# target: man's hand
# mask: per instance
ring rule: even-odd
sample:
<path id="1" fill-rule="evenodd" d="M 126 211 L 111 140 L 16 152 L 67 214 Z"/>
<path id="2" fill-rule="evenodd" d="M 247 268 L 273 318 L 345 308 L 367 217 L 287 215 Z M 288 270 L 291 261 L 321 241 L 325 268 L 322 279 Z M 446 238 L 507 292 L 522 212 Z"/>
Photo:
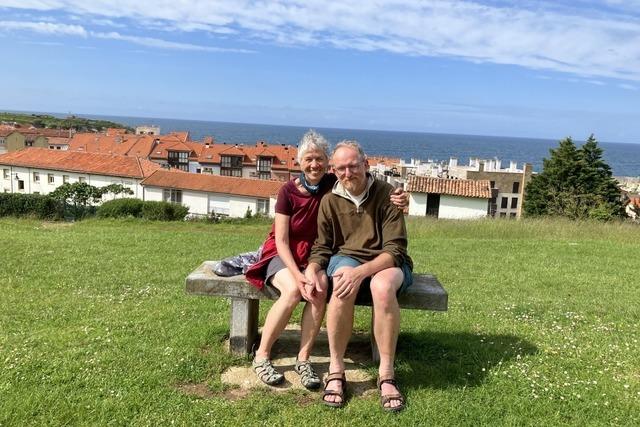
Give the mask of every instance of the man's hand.
<path id="1" fill-rule="evenodd" d="M 403 209 L 407 207 L 409 203 L 409 198 L 408 193 L 404 191 L 401 187 L 397 187 L 390 195 L 390 199 L 393 204 L 400 209 Z"/>
<path id="2" fill-rule="evenodd" d="M 339 298 L 346 298 L 358 292 L 361 282 L 367 277 L 361 273 L 361 269 L 352 267 L 341 267 L 337 273 L 333 275 L 333 295 Z"/>

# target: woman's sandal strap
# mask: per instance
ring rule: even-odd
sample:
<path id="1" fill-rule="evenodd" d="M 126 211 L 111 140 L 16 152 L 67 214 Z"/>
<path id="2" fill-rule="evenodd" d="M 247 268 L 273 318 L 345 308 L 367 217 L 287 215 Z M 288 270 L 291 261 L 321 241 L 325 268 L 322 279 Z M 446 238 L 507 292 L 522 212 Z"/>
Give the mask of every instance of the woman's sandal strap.
<path id="1" fill-rule="evenodd" d="M 265 359 L 259 362 L 255 361 L 252 362 L 252 366 L 258 377 L 261 381 L 268 385 L 275 385 L 280 383 L 284 380 L 284 376 L 280 373 L 276 371 L 269 359 Z"/>

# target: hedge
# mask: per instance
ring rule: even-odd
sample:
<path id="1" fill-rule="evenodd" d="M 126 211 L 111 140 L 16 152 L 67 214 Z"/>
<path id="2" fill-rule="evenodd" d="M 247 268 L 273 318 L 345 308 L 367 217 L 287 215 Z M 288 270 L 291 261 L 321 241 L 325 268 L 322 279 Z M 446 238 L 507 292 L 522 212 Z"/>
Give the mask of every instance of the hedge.
<path id="1" fill-rule="evenodd" d="M 63 213 L 62 207 L 60 203 L 51 197 L 46 195 L 14 193 L 0 193 L 0 217 L 7 216 L 25 217 L 23 216 L 52 220 L 61 218 Z"/>
<path id="2" fill-rule="evenodd" d="M 142 217 L 149 220 L 172 221 L 183 220 L 187 215 L 189 210 L 188 207 L 178 204 L 166 202 L 152 201 L 144 201 L 142 208 Z"/>
<path id="3" fill-rule="evenodd" d="M 61 202 L 47 195 L 11 193 L 0 193 L 0 216 L 35 217 L 41 219 L 56 220 L 63 219 L 65 215 L 72 216 L 78 219 L 95 214 L 101 218 L 138 217 L 150 220 L 167 221 L 177 221 L 185 219 L 189 209 L 185 206 L 168 202 L 144 201 L 132 198 L 125 198 L 108 201 L 98 207 L 92 206 L 81 207 L 81 212 L 71 212 L 73 206 L 69 205 L 65 207 Z"/>
<path id="4" fill-rule="evenodd" d="M 121 198 L 107 201 L 100 205 L 97 211 L 97 216 L 101 218 L 112 218 L 135 217 L 141 217 L 144 202 L 142 200 L 133 198 Z"/>
<path id="5" fill-rule="evenodd" d="M 150 220 L 171 221 L 183 220 L 188 213 L 188 207 L 181 205 L 167 202 L 153 201 L 144 201 L 133 198 L 123 198 L 105 202 L 97 209 L 97 216 L 101 218 L 112 218 L 137 217 Z"/>

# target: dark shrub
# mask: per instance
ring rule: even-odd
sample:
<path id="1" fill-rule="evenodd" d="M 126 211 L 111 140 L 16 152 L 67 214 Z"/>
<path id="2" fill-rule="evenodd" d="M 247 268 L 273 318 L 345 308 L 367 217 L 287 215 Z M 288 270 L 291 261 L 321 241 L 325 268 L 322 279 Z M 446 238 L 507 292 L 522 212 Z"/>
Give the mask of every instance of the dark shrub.
<path id="1" fill-rule="evenodd" d="M 144 202 L 141 200 L 133 198 L 122 198 L 105 202 L 97 208 L 97 216 L 101 218 L 112 218 L 135 217 L 141 217 Z"/>
<path id="2" fill-rule="evenodd" d="M 189 211 L 188 207 L 178 204 L 166 202 L 147 201 L 143 203 L 142 212 L 142 217 L 149 220 L 172 221 L 183 220 Z"/>
<path id="3" fill-rule="evenodd" d="M 61 205 L 54 199 L 47 195 L 8 193 L 0 193 L 0 216 L 33 217 L 52 220 L 61 218 Z"/>

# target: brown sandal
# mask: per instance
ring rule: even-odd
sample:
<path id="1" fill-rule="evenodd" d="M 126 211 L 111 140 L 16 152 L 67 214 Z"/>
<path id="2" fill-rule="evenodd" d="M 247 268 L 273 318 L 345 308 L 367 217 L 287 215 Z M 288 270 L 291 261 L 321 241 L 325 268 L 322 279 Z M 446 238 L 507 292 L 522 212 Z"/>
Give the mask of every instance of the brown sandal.
<path id="1" fill-rule="evenodd" d="M 325 384 L 322 397 L 322 400 L 324 404 L 330 407 L 337 408 L 342 408 L 345 403 L 346 377 L 344 372 L 337 372 L 335 373 L 329 373 L 325 380 Z M 332 390 L 327 390 L 327 385 L 332 381 L 341 381 L 342 391 Z M 325 399 L 328 396 L 336 396 L 341 398 L 341 402 L 332 402 Z"/>
<path id="2" fill-rule="evenodd" d="M 405 399 L 403 395 L 399 393 L 393 393 L 391 394 L 387 394 L 385 395 L 381 394 L 380 399 L 380 403 L 384 411 L 389 412 L 399 412 L 406 408 Z M 384 377 L 378 379 L 377 384 L 378 389 L 382 392 L 381 389 L 382 385 L 386 383 L 392 385 L 399 390 L 397 383 L 394 377 Z M 396 400 L 400 401 L 400 405 L 394 407 L 386 406 L 385 405 L 389 404 L 391 400 Z"/>

